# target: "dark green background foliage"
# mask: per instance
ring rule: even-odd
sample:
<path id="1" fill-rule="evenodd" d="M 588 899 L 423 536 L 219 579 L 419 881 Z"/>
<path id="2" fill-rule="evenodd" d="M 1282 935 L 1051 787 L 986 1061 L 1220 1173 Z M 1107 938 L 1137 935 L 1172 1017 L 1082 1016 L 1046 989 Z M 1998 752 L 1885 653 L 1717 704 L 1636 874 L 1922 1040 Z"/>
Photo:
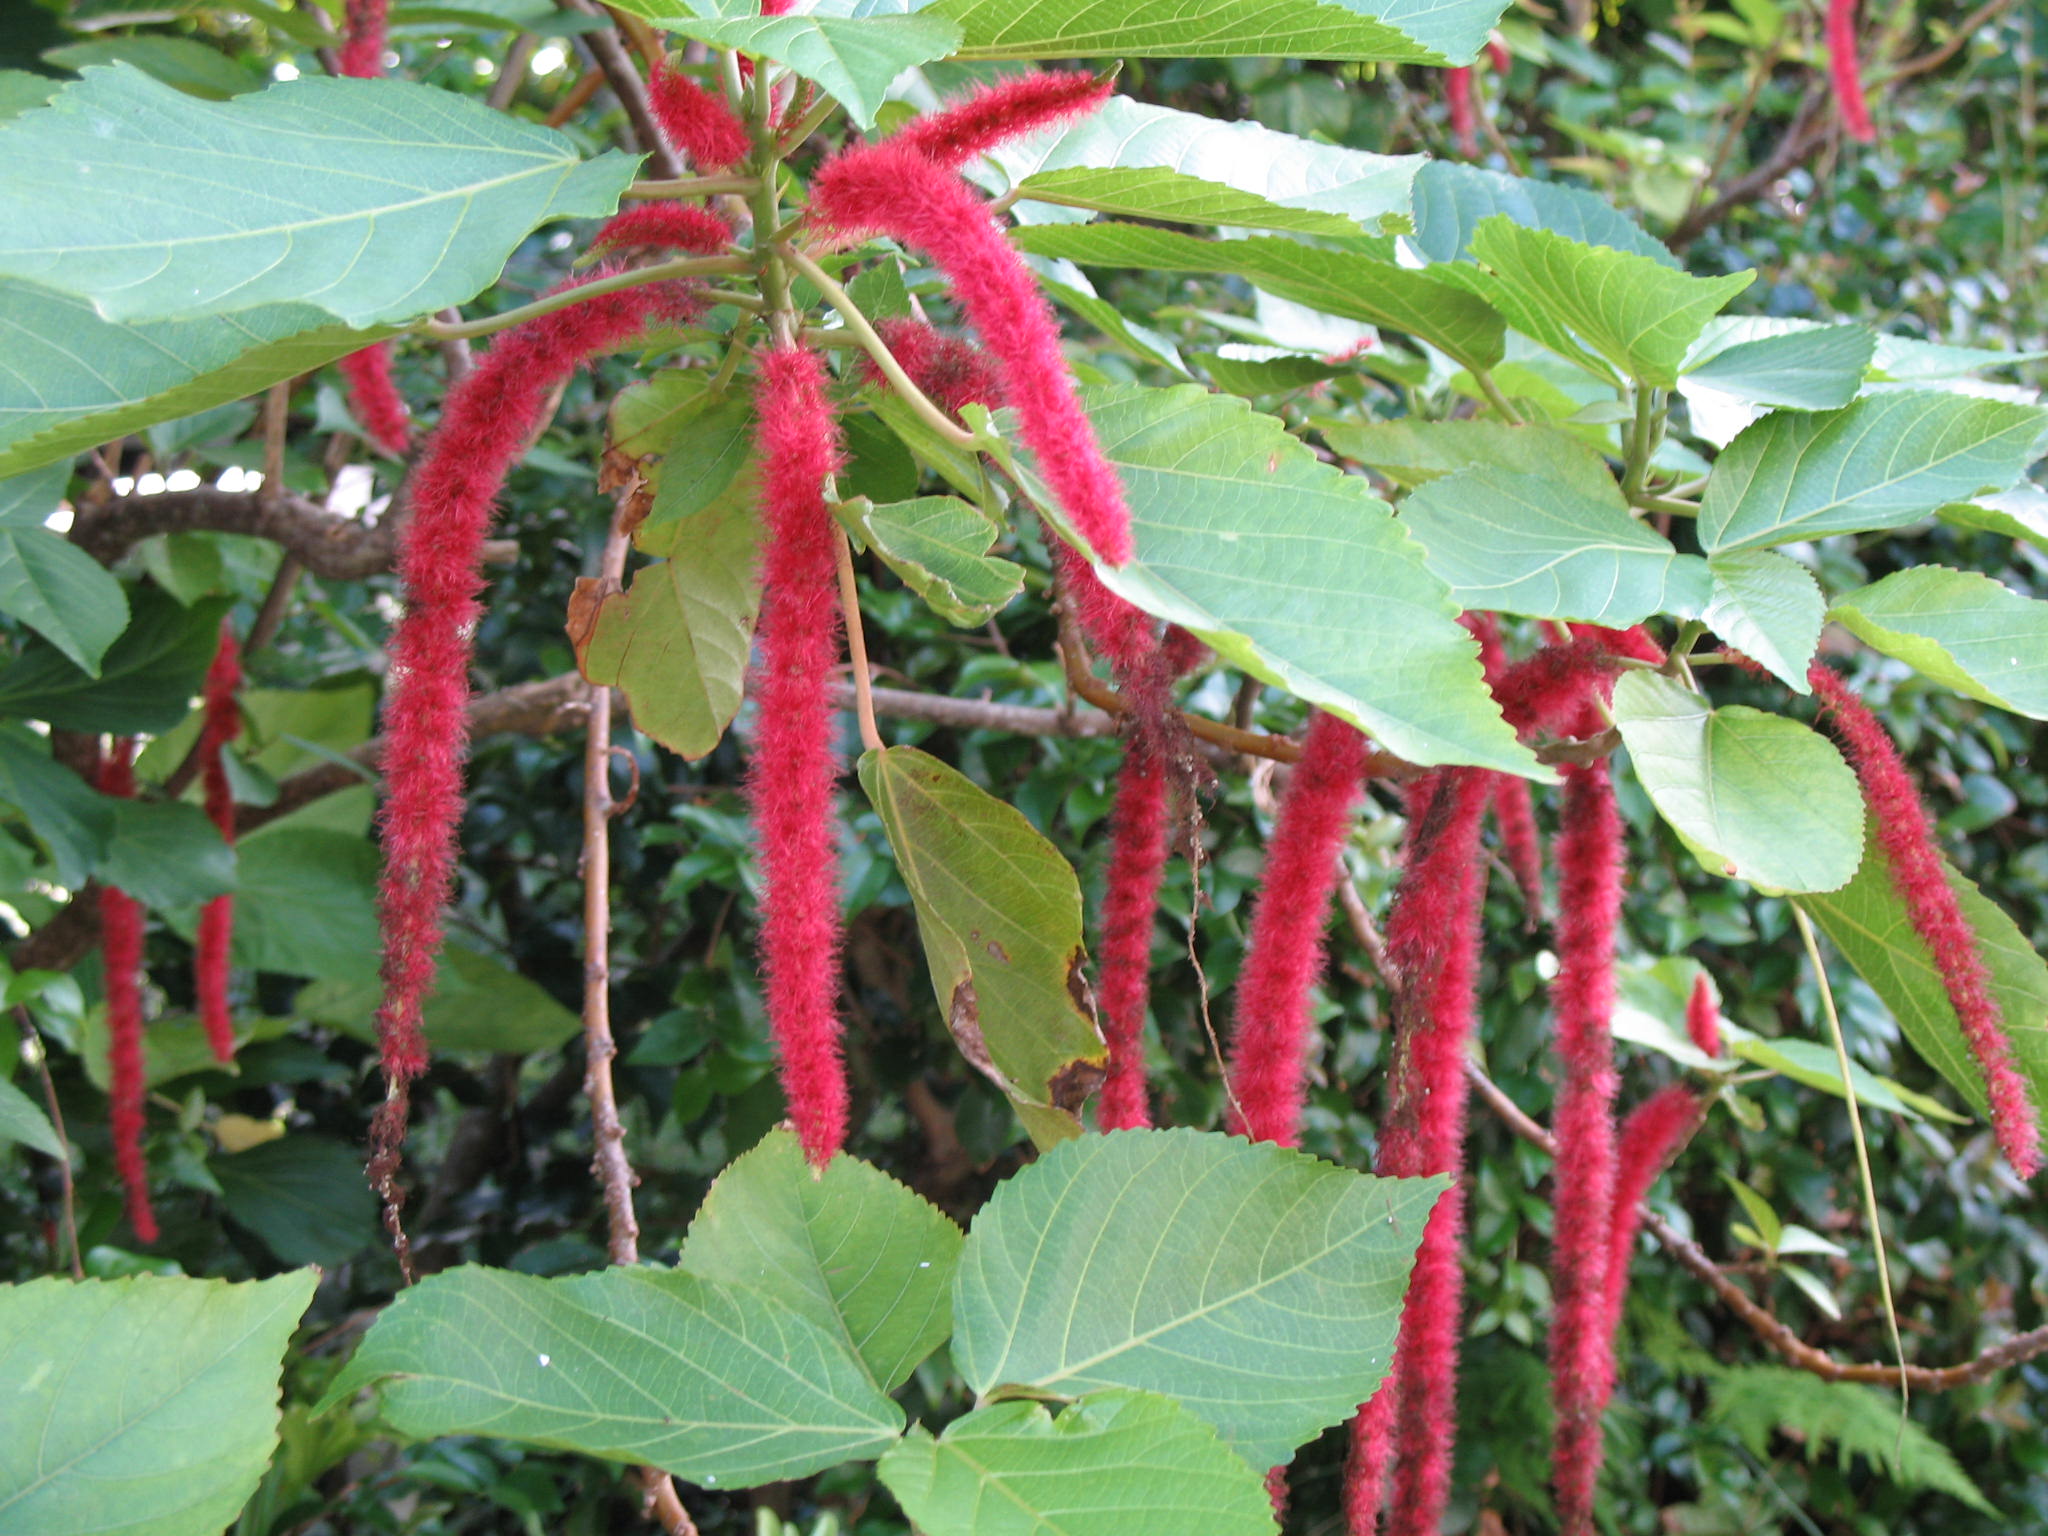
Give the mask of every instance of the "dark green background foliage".
<path id="1" fill-rule="evenodd" d="M 405 1446 L 374 1436 L 366 1405 L 312 1411 L 358 1332 L 397 1287 L 358 1168 L 371 1105 L 369 869 L 335 852 L 360 846 L 369 800 L 351 789 L 282 828 L 261 906 L 244 892 L 244 924 L 317 964 L 240 975 L 240 1016 L 252 1030 L 233 1076 L 203 1067 L 190 1017 L 187 890 L 150 934 L 151 983 L 162 988 L 148 1143 L 166 1235 L 147 1253 L 130 1248 L 106 1134 L 96 962 L 14 984 L 47 1045 L 67 1133 L 83 1152 L 77 1202 L 88 1269 L 252 1279 L 311 1262 L 327 1271 L 285 1375 L 284 1447 L 236 1532 L 596 1532 L 634 1528 L 638 1490 L 612 1465 L 463 1437 Z M 2028 75 L 2044 10 L 2010 6 L 1882 102 L 1873 149 L 1814 131 L 1818 14 L 1753 0 L 1726 7 L 1647 1 L 1598 19 L 1587 38 L 1509 13 L 1510 76 L 1480 75 L 1491 167 L 1594 186 L 1677 244 L 1694 273 L 1759 270 L 1735 313 L 1863 320 L 1894 334 L 2007 351 L 2045 345 L 2037 130 Z M 1602 1510 L 1621 1533 L 1969 1532 L 2048 1528 L 2048 1368 L 2036 1363 L 1912 1405 L 1913 1437 L 1898 1439 L 1895 1401 L 1793 1377 L 1692 1278 L 1646 1247 L 1633 1272 Z M 443 1051 L 417 1092 L 410 1224 L 424 1270 L 475 1262 L 548 1277 L 602 1267 L 605 1241 L 572 1019 L 581 991 L 580 740 L 573 732 L 477 744 L 454 934 L 486 1019 L 509 1048 Z M 624 1053 L 617 1069 L 646 1257 L 671 1262 L 712 1177 L 782 1117 L 752 956 L 754 866 L 737 789 L 743 754 L 733 737 L 692 765 L 625 731 L 640 790 L 613 833 L 613 1011 Z M 1841 1101 L 1777 1075 L 1746 1082 L 1661 1187 L 1657 1203 L 1717 1257 L 1740 1264 L 1796 1331 L 1848 1358 L 1884 1358 L 1884 1330 Z M 844 806 L 854 1150 L 964 1221 L 1026 1154 L 1008 1104 L 960 1060 L 934 1008 L 911 908 L 878 819 L 848 781 Z M 2004 1170 L 1982 1125 L 1867 1112 L 1902 1329 L 1913 1359 L 1946 1362 L 2043 1321 L 2048 1212 Z M 1475 1110 L 1456 1529 L 1546 1529 L 1547 1161 Z M 1910 754 L 1957 863 L 2048 948 L 2048 727 L 1958 697 L 1866 652 L 1856 675 Z M 1655 962 L 1686 955 L 1713 974 L 1728 1017 L 1763 1036 L 1804 1036 L 1819 1011 L 1785 901 L 1704 874 L 1624 777 L 1632 855 L 1623 944 L 1630 1004 L 1674 1018 L 1685 975 Z M 609 398 L 634 372 L 618 357 L 572 383 L 553 426 L 515 474 L 477 660 L 480 691 L 573 670 L 561 619 L 570 577 L 593 570 L 608 508 L 590 485 Z M 1272 811 L 1269 776 L 1229 761 L 1203 814 L 1198 971 L 1188 954 L 1189 868 L 1175 861 L 1154 945 L 1155 1086 L 1161 1123 L 1217 1126 L 1224 1108 L 1203 1015 L 1235 977 Z M 1129 63 L 1119 88 L 1140 99 L 1379 152 L 1451 152 L 1437 72 L 1261 60 Z M 392 584 L 308 577 L 251 672 L 260 745 L 244 801 L 368 734 Z M 3 107 L 28 100 L 92 48 L 150 63 L 164 39 L 226 91 L 314 61 L 323 22 L 311 7 L 180 5 L 145 23 L 100 0 L 0 0 Z M 1014 705 L 1061 704 L 1044 549 L 1032 527 L 1004 551 L 1027 566 L 1026 593 L 982 629 L 949 627 L 876 562 L 862 572 L 871 656 L 887 683 Z M 1091 913 L 1099 899 L 1116 744 L 883 723 L 891 742 L 924 746 L 1018 809 L 1077 865 Z M 1383 1083 L 1388 997 L 1343 938 L 1325 990 L 1304 1148 L 1353 1167 L 1370 1165 Z M 1535 1116 L 1550 1109 L 1549 935 L 1500 876 L 1488 894 L 1483 1036 L 1489 1071 Z M 482 96 L 535 39 L 573 54 L 574 16 L 498 1 L 396 9 L 394 44 L 411 79 Z M 139 614 L 156 603 L 207 635 L 225 600 L 244 629 L 278 576 L 276 547 L 222 534 L 146 540 L 116 567 Z M 1812 552 L 1832 592 L 1938 561 L 2048 597 L 2044 546 L 1949 525 L 1822 540 Z M 687 1494 L 706 1536 L 751 1528 L 759 1511 L 886 1536 L 907 1528 L 866 1464 L 749 1495 Z M 1191 356 L 1214 353 L 1252 303 L 1241 281 L 1097 270 L 1102 296 Z M 24 1281 L 51 1270 L 58 1189 L 53 1161 L 18 1144 L 0 1151 L 0 1279 Z M 65 822 L 13 783 L 0 883 L 23 932 L 56 920 Z M 258 464 L 253 405 L 154 426 L 122 447 L 126 473 Z M 1837 969 L 1850 1047 L 1864 1067 L 1955 1105 L 1869 988 Z M 1284 419 L 1398 414 L 1397 392 L 1368 366 L 1322 382 L 1248 380 L 1245 391 Z M 317 497 L 345 410 L 331 368 L 304 376 L 292 397 L 286 483 Z M 1219 670 L 1200 684 L 1192 707 L 1280 732 L 1301 724 L 1301 704 Z M 1340 1431 L 1296 1460 L 1291 1529 L 1339 1530 Z M 1350 857 L 1369 906 L 1383 912 L 1400 832 L 1398 796 L 1378 790 Z M 1810 1286 L 1774 1267 L 1731 1180 L 1847 1252 L 1794 1257 Z M 1071 349 L 1100 382 L 1171 382 L 1139 345 L 1075 322 Z M 514 305 L 566 271 L 572 242 L 546 230 L 523 243 L 490 303 Z M 913 494 L 913 467 L 879 435 L 852 480 L 879 502 Z M 968 1392 L 941 1352 L 912 1378 L 912 1418 L 964 1409 Z M 433 347 L 413 340 L 396 353 L 400 386 L 430 419 L 443 375 Z M 1947 41 L 1949 22 L 1880 7 L 1898 60 Z M 1672 1078 L 1669 1058 L 1624 1041 L 1624 1104 Z M 536 121 L 567 92 L 574 66 L 522 82 L 513 109 Z M 0 708 L 54 721 L 6 691 L 38 643 L 10 624 Z M 624 130 L 604 97 L 568 128 L 592 152 Z M 1716 679 L 1717 699 L 1787 709 L 1778 684 Z M 189 696 L 197 676 L 163 667 L 145 690 L 159 705 Z M 1753 187 L 1745 179 L 1787 145 L 1800 152 Z"/>

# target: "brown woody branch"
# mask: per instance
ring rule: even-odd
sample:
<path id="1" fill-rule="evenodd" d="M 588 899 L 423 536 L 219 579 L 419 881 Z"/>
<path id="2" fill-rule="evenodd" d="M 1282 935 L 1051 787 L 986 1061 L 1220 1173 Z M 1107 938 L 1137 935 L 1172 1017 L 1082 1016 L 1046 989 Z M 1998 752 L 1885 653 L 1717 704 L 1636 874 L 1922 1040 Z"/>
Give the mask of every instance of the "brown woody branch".
<path id="1" fill-rule="evenodd" d="M 667 143 L 652 112 L 646 87 L 625 40 L 615 28 L 609 26 L 580 34 L 579 40 L 588 50 L 612 92 L 624 109 L 639 147 L 649 155 L 647 170 L 663 179 L 681 176 L 683 167 Z M 558 10 L 608 20 L 607 13 L 590 0 L 554 0 Z"/>
<path id="2" fill-rule="evenodd" d="M 2048 1352 L 2048 1327 L 2035 1328 L 1989 1347 L 1968 1360 L 1945 1366 L 1904 1365 L 1842 1361 L 1805 1341 L 1710 1258 L 1701 1247 L 1645 1205 L 1643 1224 L 1680 1266 L 1702 1281 L 1755 1333 L 1794 1366 L 1825 1380 L 1885 1386 L 1903 1385 L 1921 1391 L 1947 1391 L 1982 1381 L 2004 1370 Z M 1506 1094 L 1475 1061 L 1467 1061 L 1467 1077 L 1476 1091 L 1516 1135 L 1554 1157 L 1556 1152 L 1554 1138 Z"/>
<path id="3" fill-rule="evenodd" d="M 97 506 L 80 507 L 69 536 L 72 542 L 104 564 L 112 564 L 137 543 L 154 535 L 193 532 L 239 533 L 278 543 L 314 575 L 339 580 L 357 580 L 388 570 L 394 561 L 396 524 L 388 517 L 373 523 L 331 512 L 317 502 L 298 494 L 266 495 L 264 491 L 228 492 L 212 486 L 189 490 L 118 497 Z"/>

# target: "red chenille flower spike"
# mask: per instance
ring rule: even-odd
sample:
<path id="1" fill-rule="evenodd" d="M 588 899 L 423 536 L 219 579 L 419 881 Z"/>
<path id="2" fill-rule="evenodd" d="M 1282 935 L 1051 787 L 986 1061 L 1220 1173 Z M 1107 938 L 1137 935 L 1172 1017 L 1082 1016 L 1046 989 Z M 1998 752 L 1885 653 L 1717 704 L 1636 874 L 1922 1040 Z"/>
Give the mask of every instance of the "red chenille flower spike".
<path id="1" fill-rule="evenodd" d="M 239 646 L 229 620 L 223 619 L 217 651 L 204 684 L 202 733 L 199 748 L 206 814 L 230 846 L 235 840 L 235 808 L 224 755 L 242 727 L 238 696 L 242 679 Z M 223 1063 L 233 1060 L 234 1038 L 228 991 L 234 896 L 225 894 L 209 900 L 202 909 L 196 940 L 195 991 L 202 1024 L 215 1058 Z"/>
<path id="2" fill-rule="evenodd" d="M 144 917 L 140 904 L 118 887 L 102 884 L 98 893 L 109 1056 L 109 1121 L 117 1169 L 123 1184 L 128 1221 L 141 1243 L 154 1243 L 159 1229 L 150 1203 L 147 1162 L 142 1145 L 146 1098 L 141 987 L 143 973 Z M 136 791 L 133 766 L 134 738 L 114 738 L 98 770 L 97 787 L 103 795 L 131 799 Z"/>
<path id="3" fill-rule="evenodd" d="M 1053 71 L 1011 77 L 983 85 L 967 97 L 910 123 L 889 141 L 893 145 L 910 148 L 938 165 L 955 171 L 988 150 L 1052 124 L 1075 119 L 1097 109 L 1111 96 L 1112 80 L 1085 72 Z"/>

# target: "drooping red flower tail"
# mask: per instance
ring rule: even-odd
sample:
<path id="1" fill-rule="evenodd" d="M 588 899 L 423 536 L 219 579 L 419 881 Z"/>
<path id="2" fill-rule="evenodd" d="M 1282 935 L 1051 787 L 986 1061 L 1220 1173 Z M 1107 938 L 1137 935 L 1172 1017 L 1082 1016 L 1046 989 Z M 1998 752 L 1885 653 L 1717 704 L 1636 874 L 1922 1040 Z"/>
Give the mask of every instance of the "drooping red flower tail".
<path id="1" fill-rule="evenodd" d="M 1504 77 L 1510 72 L 1512 65 L 1512 57 L 1505 43 L 1498 34 L 1492 34 L 1488 39 L 1485 50 L 1489 61 L 1495 73 Z"/>
<path id="2" fill-rule="evenodd" d="M 120 888 L 103 884 L 98 891 L 109 1058 L 109 1122 L 117 1169 L 123 1184 L 128 1221 L 140 1242 L 153 1243 L 159 1230 L 150 1204 L 147 1163 L 142 1144 L 146 1098 L 141 987 L 143 969 L 144 917 L 140 905 Z M 99 766 L 96 785 L 103 795 L 132 799 L 136 791 L 133 764 L 135 741 L 117 736 Z"/>
<path id="3" fill-rule="evenodd" d="M 235 807 L 225 759 L 229 744 L 240 734 L 241 722 L 238 694 L 242 680 L 239 646 L 230 621 L 223 619 L 215 658 L 206 677 L 203 694 L 203 723 L 199 749 L 206 815 L 230 846 L 235 840 Z M 203 907 L 196 937 L 195 990 L 202 1025 L 217 1061 L 232 1061 L 235 1043 L 228 991 L 233 924 L 233 896 L 224 894 L 208 901 Z"/>
<path id="4" fill-rule="evenodd" d="M 1887 730 L 1844 679 L 1818 660 L 1810 666 L 1807 679 L 1822 703 L 1823 715 L 1858 776 L 1892 884 L 1902 900 L 1914 930 L 1929 951 L 1965 1038 L 1985 1078 L 1993 1128 L 2008 1162 L 2023 1179 L 2031 1179 L 2042 1167 L 2040 1125 L 2024 1079 L 2017 1068 L 1985 959 L 1948 878 L 1931 821 L 1910 774 Z"/>
<path id="5" fill-rule="evenodd" d="M 346 385 L 350 410 L 370 444 L 389 457 L 404 457 L 411 449 L 410 417 L 405 402 L 394 381 L 389 343 L 380 342 L 338 359 L 336 365 Z"/>
<path id="6" fill-rule="evenodd" d="M 1467 1094 L 1463 1065 L 1476 1020 L 1484 873 L 1478 832 L 1490 791 L 1485 770 L 1443 769 L 1413 783 L 1406 869 L 1385 926 L 1388 967 L 1395 989 L 1397 1037 L 1375 1171 L 1384 1176 L 1451 1175 L 1452 1183 L 1430 1215 L 1412 1271 L 1391 1373 L 1353 1422 L 1344 1501 L 1352 1536 L 1372 1536 L 1393 1470 L 1390 1530 L 1396 1536 L 1435 1536 L 1445 1511 L 1454 1438 L 1457 1352 L 1463 1284 L 1460 1256 L 1464 1208 L 1462 1170 Z"/>
<path id="7" fill-rule="evenodd" d="M 1157 754 L 1142 737 L 1132 737 L 1118 776 L 1110 821 L 1111 851 L 1106 871 L 1099 954 L 1097 1003 L 1109 1052 L 1109 1065 L 1098 1108 L 1098 1123 L 1104 1131 L 1148 1127 L 1150 1120 L 1143 1050 L 1144 1021 L 1149 998 L 1150 956 L 1160 890 L 1168 858 L 1169 775 Z"/>
<path id="8" fill-rule="evenodd" d="M 1329 905 L 1343 870 L 1343 851 L 1363 792 L 1369 748 L 1362 733 L 1336 717 L 1317 710 L 1311 718 L 1301 757 L 1281 799 L 1236 989 L 1235 1020 L 1228 1065 L 1233 1132 L 1288 1146 L 1297 1144 L 1312 1029 L 1310 994 L 1323 969 Z"/>
<path id="9" fill-rule="evenodd" d="M 1617 1086 L 1612 1044 L 1615 944 L 1622 897 L 1622 829 L 1607 765 L 1598 761 L 1565 770 L 1564 804 L 1555 855 L 1559 873 L 1558 972 L 1551 990 L 1557 1022 L 1558 1088 L 1554 1118 L 1557 1158 L 1553 1187 L 1554 1227 L 1551 1280 L 1555 1308 L 1548 1344 L 1555 1411 L 1554 1472 L 1560 1529 L 1568 1536 L 1591 1536 L 1593 1499 L 1603 1452 L 1601 1417 L 1612 1389 L 1614 1368 L 1604 1282 L 1615 1185 L 1614 1099 Z"/>
<path id="10" fill-rule="evenodd" d="M 767 1008 L 791 1117 L 811 1162 L 822 1167 L 844 1142 L 850 1102 L 841 1052 L 839 1012 L 841 932 L 835 792 L 839 773 L 838 714 L 829 691 L 842 640 L 835 534 L 822 483 L 845 463 L 822 362 L 811 350 L 780 346 L 762 358 L 758 396 L 760 500 L 767 531 L 762 568 L 763 597 L 758 630 L 759 661 L 751 685 L 758 721 L 746 783 L 765 881 L 759 937 Z"/>
<path id="11" fill-rule="evenodd" d="M 910 146 L 892 140 L 843 152 L 822 169 L 812 185 L 814 216 L 846 239 L 883 233 L 927 253 L 943 271 L 962 310 L 998 363 L 1005 394 L 1020 417 L 1020 434 L 1065 515 L 1099 558 L 1111 565 L 1125 565 L 1134 555 L 1129 513 L 1117 474 L 1103 454 L 1064 359 L 1057 322 L 1020 255 L 1009 245 L 985 204 L 963 181 Z"/>
<path id="12" fill-rule="evenodd" d="M 707 90 L 666 60 L 655 68 L 648 83 L 649 105 L 671 142 L 688 156 L 695 170 L 714 173 L 730 167 L 745 159 L 752 147 L 747 129 L 722 97 Z"/>
<path id="13" fill-rule="evenodd" d="M 1829 0 L 1826 28 L 1830 75 L 1838 111 L 1845 131 L 1859 143 L 1874 143 L 1876 135 L 1865 96 L 1858 53 L 1856 0 Z"/>
<path id="14" fill-rule="evenodd" d="M 910 122 L 889 143 L 912 149 L 936 164 L 953 171 L 997 146 L 1053 124 L 1072 120 L 1095 110 L 1110 97 L 1113 81 L 1084 71 L 1047 71 L 990 82 L 941 110 Z"/>
<path id="15" fill-rule="evenodd" d="M 1496 774 L 1492 788 L 1493 813 L 1500 835 L 1500 852 L 1526 905 L 1529 922 L 1539 922 L 1544 916 L 1543 862 L 1530 781 L 1517 775 Z"/>
<path id="16" fill-rule="evenodd" d="M 388 0 L 348 0 L 345 7 L 344 36 L 339 62 L 340 74 L 352 78 L 375 78 L 383 73 L 383 55 L 387 26 Z"/>
<path id="17" fill-rule="evenodd" d="M 1707 1103 L 1689 1088 L 1674 1083 L 1636 1106 L 1622 1124 L 1616 1151 L 1617 1172 L 1605 1263 L 1606 1337 L 1613 1340 L 1623 1311 L 1627 1274 L 1643 1215 L 1643 1204 L 1653 1183 L 1684 1147 L 1704 1119 Z"/>
<path id="18" fill-rule="evenodd" d="M 630 340 L 650 313 L 675 306 L 675 294 L 655 284 L 590 298 L 507 331 L 448 394 L 443 417 L 411 479 L 412 514 L 401 540 L 398 565 L 406 606 L 389 642 L 382 767 L 387 789 L 380 815 L 384 864 L 379 894 L 385 996 L 377 1018 L 382 1061 L 389 1091 L 372 1130 L 372 1181 L 387 1200 L 387 1222 L 395 1222 L 397 1147 L 406 1123 L 405 1089 L 428 1065 L 421 1010 L 435 980 L 445 904 L 453 881 L 468 729 L 469 666 L 483 580 L 479 559 L 504 479 L 536 427 L 555 387 L 587 357 Z"/>
<path id="19" fill-rule="evenodd" d="M 711 256 L 723 250 L 732 237 L 732 228 L 723 218 L 706 208 L 671 200 L 638 203 L 607 220 L 592 239 L 588 248 L 593 254 L 649 247 Z"/>
<path id="20" fill-rule="evenodd" d="M 942 409 L 955 416 L 970 402 L 994 408 L 1005 401 L 1001 381 L 990 355 L 964 338 L 947 335 L 925 321 L 909 317 L 889 317 L 877 323 L 877 331 L 912 382 Z M 863 377 L 866 382 L 886 384 L 885 377 L 871 359 L 863 358 Z"/>
<path id="21" fill-rule="evenodd" d="M 1468 158 L 1475 158 L 1480 154 L 1473 94 L 1473 69 L 1468 66 L 1449 69 L 1444 74 L 1445 92 L 1452 132 L 1461 154 Z"/>
<path id="22" fill-rule="evenodd" d="M 1693 1045 L 1705 1054 L 1718 1059 L 1722 1050 L 1718 1004 L 1712 982 L 1703 970 L 1697 974 L 1687 1004 L 1685 1022 L 1688 1035 Z"/>

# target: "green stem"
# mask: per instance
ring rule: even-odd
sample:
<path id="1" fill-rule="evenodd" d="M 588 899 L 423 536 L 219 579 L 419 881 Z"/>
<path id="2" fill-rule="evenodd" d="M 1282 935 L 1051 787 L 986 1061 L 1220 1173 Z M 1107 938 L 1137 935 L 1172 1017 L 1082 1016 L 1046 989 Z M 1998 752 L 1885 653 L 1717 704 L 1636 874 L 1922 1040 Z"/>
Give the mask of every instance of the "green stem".
<path id="1" fill-rule="evenodd" d="M 1495 412 L 1510 425 L 1524 425 L 1523 419 L 1500 388 L 1489 370 L 1479 369 L 1473 371 L 1475 380 Z"/>
<path id="2" fill-rule="evenodd" d="M 668 180 L 646 180 L 633 182 L 622 195 L 626 198 L 639 200 L 680 198 L 726 194 L 752 194 L 758 188 L 758 178 L 750 175 L 732 175 L 686 177 Z"/>
<path id="3" fill-rule="evenodd" d="M 1698 502 L 1641 492 L 1634 499 L 1634 505 L 1644 510 L 1695 519 L 1701 510 Z"/>
<path id="4" fill-rule="evenodd" d="M 778 150 L 779 156 L 786 157 L 798 148 L 837 110 L 838 104 L 835 99 L 821 92 L 811 108 L 799 122 L 782 135 Z"/>
<path id="5" fill-rule="evenodd" d="M 1803 908 L 1794 902 L 1789 905 L 1816 978 L 1849 1113 L 1866 1215 L 1872 1234 L 1881 1299 L 1885 1310 L 1889 1335 L 1900 1370 L 1899 1385 L 1903 1407 L 1909 1399 L 1904 1352 L 1897 1319 L 1872 1170 L 1842 1028 L 1814 930 Z"/>
<path id="6" fill-rule="evenodd" d="M 846 328 L 867 351 L 892 386 L 932 430 L 954 446 L 973 447 L 976 437 L 953 421 L 911 381 L 881 337 L 844 288 L 832 276 L 799 249 L 787 246 L 778 248 L 783 258 L 817 287 L 844 321 Z"/>
<path id="7" fill-rule="evenodd" d="M 703 275 L 746 272 L 748 264 L 744 257 L 717 256 L 681 258 L 634 269 L 557 292 L 497 315 L 452 324 L 433 320 L 421 321 L 409 329 L 439 340 L 469 339 L 491 334 L 604 294 L 669 279 Z"/>
<path id="8" fill-rule="evenodd" d="M 1655 389 L 1638 383 L 1634 391 L 1635 412 L 1626 448 L 1622 488 L 1625 498 L 1633 504 L 1639 500 L 1656 442 L 1655 427 L 1658 408 Z"/>

